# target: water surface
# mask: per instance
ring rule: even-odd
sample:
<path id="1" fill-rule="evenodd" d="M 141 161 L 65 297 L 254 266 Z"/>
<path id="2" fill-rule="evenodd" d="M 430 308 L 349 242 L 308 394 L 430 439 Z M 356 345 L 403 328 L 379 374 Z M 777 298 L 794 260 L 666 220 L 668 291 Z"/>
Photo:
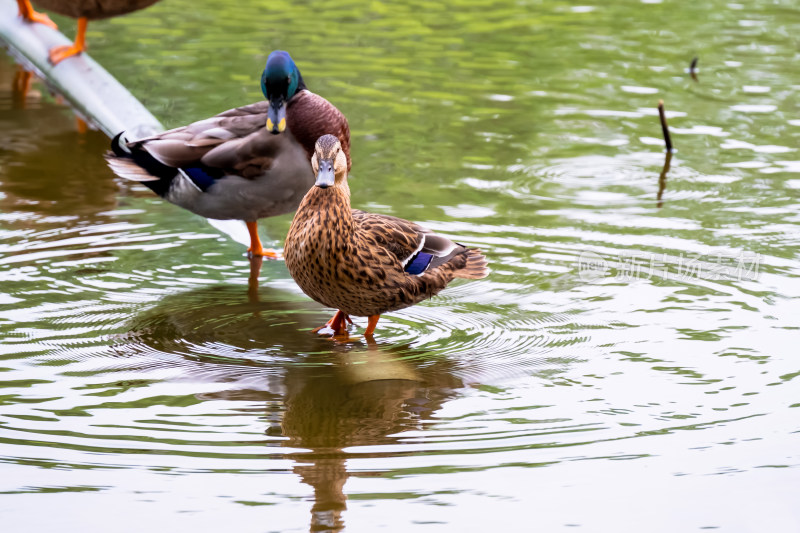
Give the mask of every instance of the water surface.
<path id="1" fill-rule="evenodd" d="M 313 3 L 167 0 L 137 14 L 89 25 L 90 52 L 171 128 L 261 98 L 257 78 L 270 49 L 290 50 L 310 88 L 336 104 L 351 121 L 354 206 L 407 218 L 484 249 L 494 271 L 485 281 L 456 283 L 430 302 L 382 317 L 374 344 L 338 345 L 309 333 L 330 314 L 298 291 L 282 262 L 264 262 L 257 296 L 248 290 L 249 265 L 243 248 L 196 216 L 155 198 L 146 188 L 116 180 L 101 160 L 108 141 L 98 132 L 80 133 L 71 112 L 37 82 L 25 99 L 14 88 L 15 66 L 0 59 L 0 512 L 7 531 L 215 531 L 235 525 L 236 531 L 457 531 L 582 529 L 588 531 L 797 531 L 799 362 L 798 357 L 800 173 L 796 68 L 800 14 L 792 2 L 698 3 L 623 1 L 580 6 L 562 2 L 369 2 Z M 664 99 L 676 149 L 667 178 L 659 184 L 665 154 L 655 107 Z M 280 246 L 292 218 L 284 215 L 260 223 L 269 245 Z M 700 57 L 697 82 L 685 72 L 694 56 Z M 75 23 L 59 18 L 68 35 Z"/>

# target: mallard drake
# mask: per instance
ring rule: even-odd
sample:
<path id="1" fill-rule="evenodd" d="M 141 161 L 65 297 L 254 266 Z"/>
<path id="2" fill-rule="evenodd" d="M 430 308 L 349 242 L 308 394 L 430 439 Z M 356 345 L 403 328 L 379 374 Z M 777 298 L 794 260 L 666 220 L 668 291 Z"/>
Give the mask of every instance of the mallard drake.
<path id="1" fill-rule="evenodd" d="M 257 219 L 287 213 L 296 209 L 304 195 L 315 182 L 310 162 L 316 138 L 325 134 L 334 134 L 339 139 L 349 167 L 349 126 L 343 114 L 328 101 L 308 90 L 296 65 L 286 51 L 276 51 L 269 54 L 260 84 L 267 100 L 227 111 L 213 117 L 149 137 L 128 142 L 124 131 L 112 141 L 112 152 L 105 157 L 113 171 L 121 177 L 141 182 L 168 201 L 207 218 L 245 220 L 250 234 L 251 244 L 248 251 L 253 255 L 277 256 L 272 250 L 263 250 L 257 231 Z"/>
<path id="2" fill-rule="evenodd" d="M 349 187 L 347 182 L 348 162 L 343 146 L 335 136 L 325 135 L 317 141 L 311 162 L 317 181 L 303 199 L 295 215 L 285 242 L 284 255 L 288 270 L 301 289 L 311 298 L 324 305 L 339 310 L 325 326 L 333 330 L 335 336 L 346 335 L 346 323 L 351 315 L 369 317 L 365 336 L 371 337 L 381 314 L 411 306 L 440 292 L 455 278 L 478 279 L 488 275 L 487 261 L 478 249 L 465 247 L 412 222 L 390 216 L 369 213 L 351 208 Z"/>
<path id="3" fill-rule="evenodd" d="M 67 58 L 80 53 L 86 49 L 85 36 L 89 20 L 97 20 L 125 14 L 145 8 L 157 2 L 159 0 L 35 0 L 36 4 L 44 9 L 50 10 L 62 15 L 78 19 L 78 29 L 74 44 L 56 47 L 50 50 L 49 56 L 51 63 L 56 64 Z M 57 27 L 46 14 L 35 12 L 29 0 L 17 0 L 20 14 L 27 21 L 41 23 L 56 29 Z"/>

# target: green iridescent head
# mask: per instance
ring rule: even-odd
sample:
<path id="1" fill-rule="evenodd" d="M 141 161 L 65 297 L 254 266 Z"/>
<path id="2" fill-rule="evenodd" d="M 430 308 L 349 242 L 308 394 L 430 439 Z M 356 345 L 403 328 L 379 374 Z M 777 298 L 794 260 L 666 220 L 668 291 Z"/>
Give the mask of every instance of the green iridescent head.
<path id="1" fill-rule="evenodd" d="M 261 79 L 262 92 L 269 102 L 268 115 L 266 126 L 271 133 L 276 134 L 283 132 L 286 128 L 286 107 L 289 100 L 301 90 L 306 88 L 299 70 L 288 53 L 277 49 L 269 55 Z"/>

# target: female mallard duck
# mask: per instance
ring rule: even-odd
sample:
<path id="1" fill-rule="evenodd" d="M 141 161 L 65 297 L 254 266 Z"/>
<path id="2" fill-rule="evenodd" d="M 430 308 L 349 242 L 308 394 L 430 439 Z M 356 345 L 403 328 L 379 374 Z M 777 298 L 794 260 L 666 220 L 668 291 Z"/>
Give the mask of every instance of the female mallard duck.
<path id="1" fill-rule="evenodd" d="M 78 29 L 74 44 L 56 47 L 50 50 L 49 56 L 51 63 L 56 64 L 67 58 L 80 53 L 86 48 L 85 41 L 85 35 L 89 20 L 97 20 L 125 14 L 148 7 L 159 0 L 34 0 L 38 6 L 62 15 L 78 19 Z M 17 0 L 20 15 L 27 21 L 41 23 L 56 29 L 56 26 L 47 15 L 35 11 L 29 0 Z"/>
<path id="2" fill-rule="evenodd" d="M 168 201 L 207 218 L 245 220 L 250 234 L 251 245 L 248 251 L 253 255 L 277 256 L 273 251 L 263 249 L 257 233 L 257 219 L 294 211 L 315 181 L 310 163 L 315 141 L 321 135 L 334 134 L 340 141 L 349 168 L 349 127 L 343 114 L 328 101 L 308 90 L 297 67 L 287 52 L 274 50 L 268 58 L 260 83 L 267 100 L 227 111 L 211 118 L 132 142 L 126 142 L 123 132 L 112 141 L 113 154 L 108 154 L 107 159 L 112 170 L 121 177 L 141 182 Z"/>
<path id="3" fill-rule="evenodd" d="M 341 143 L 335 136 L 325 135 L 317 141 L 311 162 L 317 182 L 305 196 L 293 219 L 285 244 L 284 255 L 290 274 L 306 294 L 323 305 L 338 309 L 337 313 L 326 325 L 333 329 L 335 335 L 345 335 L 349 315 L 369 316 L 365 336 L 371 337 L 381 314 L 413 305 L 440 292 L 455 278 L 478 279 L 488 276 L 487 261 L 479 250 L 467 248 L 414 223 L 390 216 L 368 213 L 350 208 L 350 192 L 347 182 L 348 160 Z"/>

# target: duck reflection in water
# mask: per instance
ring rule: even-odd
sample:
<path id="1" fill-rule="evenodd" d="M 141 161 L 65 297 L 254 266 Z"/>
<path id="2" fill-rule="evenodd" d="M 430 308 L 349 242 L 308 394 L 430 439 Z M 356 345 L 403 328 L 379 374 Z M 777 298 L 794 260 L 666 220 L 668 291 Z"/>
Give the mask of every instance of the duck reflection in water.
<path id="1" fill-rule="evenodd" d="M 365 346 L 334 345 L 334 364 L 287 367 L 282 382 L 285 391 L 283 396 L 267 402 L 265 417 L 270 423 L 265 432 L 268 436 L 282 438 L 271 445 L 306 449 L 310 451 L 292 453 L 287 456 L 295 461 L 293 472 L 314 491 L 311 513 L 310 531 L 339 531 L 345 528 L 343 513 L 346 509 L 345 484 L 350 476 L 366 477 L 380 474 L 376 472 L 350 472 L 346 461 L 355 454 L 345 448 L 394 444 L 401 441 L 400 432 L 419 428 L 420 422 L 431 417 L 463 383 L 450 372 L 447 361 L 422 369 L 407 359 L 412 350 L 407 347 L 389 346 L 372 342 Z M 204 395 L 204 398 L 224 399 L 229 397 L 230 390 L 214 395 Z M 243 400 L 251 399 L 239 392 L 233 392 L 230 399 Z M 323 354 L 316 358 L 330 360 L 331 354 Z M 252 399 L 264 399 L 255 393 Z"/>
<path id="2" fill-rule="evenodd" d="M 44 216 L 70 216 L 72 221 L 60 221 L 61 225 L 69 225 L 85 217 L 91 218 L 98 213 L 109 211 L 116 207 L 119 189 L 108 169 L 97 161 L 107 145 L 106 136 L 97 131 L 77 132 L 75 118 L 71 109 L 42 96 L 38 90 L 25 92 L 31 83 L 31 75 L 5 59 L 0 59 L 0 110 L 3 114 L 3 126 L 0 130 L 0 145 L 4 147 L 0 157 L 0 188 L 7 197 L 0 199 L 0 209 L 5 212 L 18 211 L 31 211 Z"/>
<path id="3" fill-rule="evenodd" d="M 236 286 L 215 286 L 169 296 L 156 308 L 137 318 L 125 340 L 117 345 L 121 355 L 144 355 L 156 365 L 182 365 L 184 374 L 226 384 L 226 391 L 196 394 L 200 400 L 226 400 L 249 403 L 235 410 L 265 420 L 266 446 L 308 450 L 284 455 L 295 462 L 292 471 L 313 490 L 310 531 L 342 531 L 347 499 L 344 486 L 350 476 L 369 477 L 379 473 L 348 470 L 347 459 L 364 456 L 348 448 L 401 443 L 402 432 L 419 428 L 421 421 L 428 419 L 464 384 L 456 375 L 455 364 L 450 358 L 436 361 L 409 347 L 374 343 L 338 344 L 314 336 L 298 334 L 296 329 L 317 324 L 320 313 L 316 305 L 294 294 L 262 287 L 261 302 L 245 302 Z M 207 355 L 197 355 L 197 347 L 214 347 Z M 195 353 L 186 353 L 185 346 L 195 347 Z"/>

